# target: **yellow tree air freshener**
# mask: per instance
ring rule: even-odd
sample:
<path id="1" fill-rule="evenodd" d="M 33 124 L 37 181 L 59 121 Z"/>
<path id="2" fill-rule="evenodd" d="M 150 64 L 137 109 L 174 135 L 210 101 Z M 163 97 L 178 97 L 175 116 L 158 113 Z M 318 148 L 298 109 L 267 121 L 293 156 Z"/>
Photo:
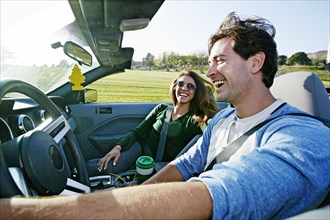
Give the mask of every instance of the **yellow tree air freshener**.
<path id="1" fill-rule="evenodd" d="M 72 70 L 72 74 L 69 77 L 69 82 L 73 84 L 72 89 L 74 91 L 76 91 L 83 90 L 83 86 L 80 85 L 85 82 L 85 77 L 82 73 L 80 68 L 79 68 L 77 64 L 75 64 Z"/>

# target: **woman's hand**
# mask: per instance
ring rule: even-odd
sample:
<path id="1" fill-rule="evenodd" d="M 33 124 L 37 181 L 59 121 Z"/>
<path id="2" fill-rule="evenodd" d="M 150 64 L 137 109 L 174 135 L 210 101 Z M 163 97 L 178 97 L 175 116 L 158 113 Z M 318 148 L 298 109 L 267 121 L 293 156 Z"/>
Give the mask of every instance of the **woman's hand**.
<path id="1" fill-rule="evenodd" d="M 106 170 L 107 167 L 110 160 L 113 159 L 113 166 L 115 166 L 120 157 L 121 153 L 121 147 L 120 145 L 115 145 L 109 153 L 107 153 L 103 158 L 102 157 L 98 163 L 98 171 L 101 172 L 102 170 Z"/>

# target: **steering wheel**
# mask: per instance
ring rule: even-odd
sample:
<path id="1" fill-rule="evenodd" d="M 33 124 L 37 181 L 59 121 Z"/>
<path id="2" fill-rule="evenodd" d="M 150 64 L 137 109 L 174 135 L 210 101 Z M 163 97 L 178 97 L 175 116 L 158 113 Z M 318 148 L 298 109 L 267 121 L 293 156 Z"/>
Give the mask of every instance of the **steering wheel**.
<path id="1" fill-rule="evenodd" d="M 3 97 L 8 93 L 13 92 L 23 94 L 33 99 L 49 114 L 50 118 L 47 122 L 30 131 L 4 143 L 0 143 L 1 189 L 1 197 L 7 197 L 22 194 L 21 187 L 18 186 L 17 179 L 23 180 L 26 184 L 28 191 L 36 192 L 37 195 L 56 195 L 61 193 L 65 188 L 67 184 L 69 175 L 65 167 L 67 163 L 61 143 L 65 140 L 71 151 L 74 159 L 74 165 L 78 173 L 77 178 L 80 183 L 89 186 L 88 174 L 82 154 L 77 141 L 71 128 L 67 120 L 58 108 L 45 94 L 35 87 L 25 82 L 17 80 L 2 80 L 0 85 L 0 108 Z M 9 167 L 15 167 L 14 172 L 10 172 Z M 17 184 L 11 185 L 15 182 Z"/>

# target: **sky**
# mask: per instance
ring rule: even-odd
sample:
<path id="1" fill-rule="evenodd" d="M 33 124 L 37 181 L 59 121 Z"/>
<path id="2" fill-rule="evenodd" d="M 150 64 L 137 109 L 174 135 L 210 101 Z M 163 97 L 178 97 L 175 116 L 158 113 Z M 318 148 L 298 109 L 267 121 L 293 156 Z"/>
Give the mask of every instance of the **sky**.
<path id="1" fill-rule="evenodd" d="M 266 0 L 251 1 L 247 0 L 243 1 L 233 0 L 229 1 L 219 0 L 166 0 L 151 21 L 148 27 L 142 30 L 126 32 L 124 34 L 123 47 L 133 47 L 135 51 L 133 59 L 140 62 L 149 52 L 157 58 L 164 52 L 174 52 L 182 55 L 186 55 L 202 51 L 207 51 L 207 43 L 211 34 L 215 32 L 220 24 L 230 12 L 235 11 L 240 15 L 247 16 L 255 15 L 263 17 L 269 20 L 275 27 L 277 32 L 275 39 L 277 43 L 279 55 L 285 55 L 289 57 L 297 52 L 313 53 L 322 50 L 329 50 L 330 35 L 329 26 L 330 28 L 329 20 L 330 0 L 306 0 L 302 1 L 294 0 L 289 1 L 281 0 L 270 1 Z M 31 0 L 18 1 L 19 0 L 0 0 L 0 3 L 8 2 L 15 3 L 21 7 L 7 7 L 6 4 L 1 4 L 1 17 L 5 14 L 12 17 L 9 19 L 1 19 L 1 32 L 7 31 L 6 28 L 18 21 L 19 16 L 28 11 L 31 20 L 36 13 L 48 13 L 50 0 L 46 0 L 41 8 L 38 8 L 33 5 Z M 67 15 L 73 16 L 69 13 L 61 13 L 61 16 L 56 15 L 56 23 L 61 19 L 64 21 Z M 18 36 L 23 33 L 30 33 L 37 34 L 37 30 L 29 30 L 15 29 L 19 31 Z M 44 24 L 43 32 L 48 28 L 55 28 L 55 21 L 54 24 Z M 19 43 L 26 44 L 26 42 L 15 39 L 8 39 L 13 41 L 17 46 Z M 56 0 L 55 2 L 63 4 L 64 0 Z M 5 43 L 5 37 L 0 38 L 1 43 Z M 27 24 L 26 28 L 32 28 L 32 26 Z"/>
<path id="2" fill-rule="evenodd" d="M 290 1 L 279 0 L 273 1 L 242 1 L 234 0 L 230 1 L 216 0 L 209 1 L 205 0 L 166 0 L 163 4 L 146 29 L 125 33 L 123 45 L 129 47 L 134 47 L 135 51 L 134 60 L 141 60 L 149 52 L 157 57 L 163 52 L 168 52 L 172 51 L 179 54 L 184 55 L 190 54 L 199 51 L 207 51 L 207 43 L 211 34 L 215 32 L 219 25 L 230 12 L 235 11 L 240 15 L 245 16 L 256 15 L 268 19 L 275 27 L 277 32 L 275 38 L 277 45 L 279 55 L 285 55 L 289 57 L 297 52 L 313 53 L 322 50 L 329 50 L 330 35 L 329 26 L 329 16 L 330 0 Z"/>

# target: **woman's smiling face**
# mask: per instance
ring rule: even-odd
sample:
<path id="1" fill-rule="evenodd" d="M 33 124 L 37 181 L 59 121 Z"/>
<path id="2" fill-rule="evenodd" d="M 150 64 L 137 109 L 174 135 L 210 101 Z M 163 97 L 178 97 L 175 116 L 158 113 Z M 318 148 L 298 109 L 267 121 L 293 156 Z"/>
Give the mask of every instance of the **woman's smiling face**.
<path id="1" fill-rule="evenodd" d="M 194 97 L 195 96 L 196 86 L 195 82 L 192 77 L 188 76 L 183 76 L 179 78 L 178 77 L 175 89 L 175 93 L 178 103 L 182 103 L 182 104 L 190 102 Z M 183 81 L 184 83 L 182 83 Z M 183 86 L 181 85 L 183 84 Z"/>

